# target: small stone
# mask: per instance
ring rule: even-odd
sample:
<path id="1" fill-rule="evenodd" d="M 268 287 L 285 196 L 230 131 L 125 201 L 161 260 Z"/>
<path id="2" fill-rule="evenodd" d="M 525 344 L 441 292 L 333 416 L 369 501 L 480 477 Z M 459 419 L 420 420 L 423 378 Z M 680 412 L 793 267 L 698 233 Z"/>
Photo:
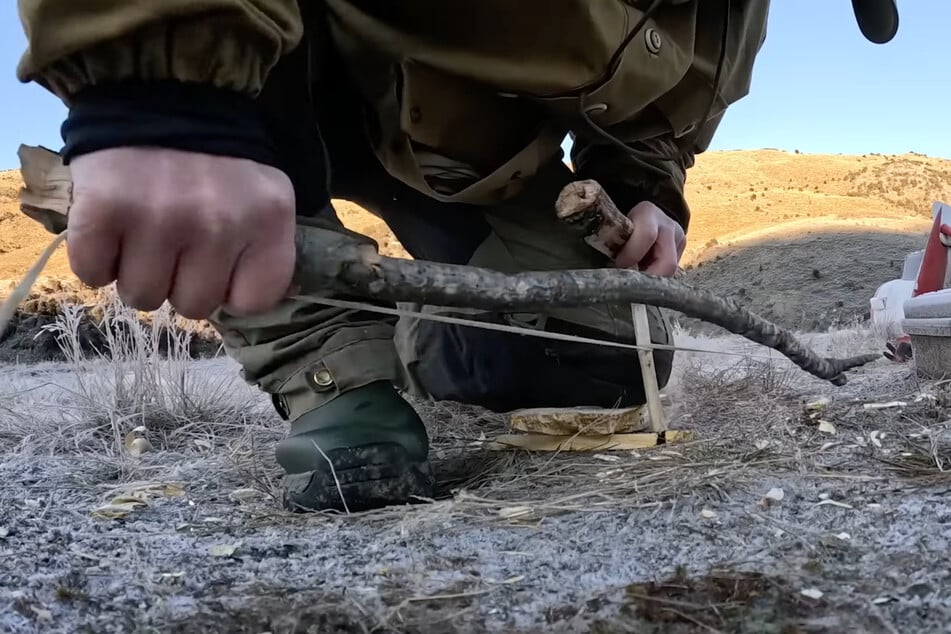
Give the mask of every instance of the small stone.
<path id="1" fill-rule="evenodd" d="M 784 499 L 784 492 L 782 488 L 773 487 L 766 493 L 765 498 L 772 501 L 779 502 Z"/>

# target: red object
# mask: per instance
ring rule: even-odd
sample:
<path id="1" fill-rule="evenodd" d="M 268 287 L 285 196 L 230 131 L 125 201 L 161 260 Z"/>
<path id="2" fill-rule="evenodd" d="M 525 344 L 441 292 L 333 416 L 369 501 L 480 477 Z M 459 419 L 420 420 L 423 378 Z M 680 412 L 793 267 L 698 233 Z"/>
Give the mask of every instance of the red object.
<path id="1" fill-rule="evenodd" d="M 951 226 L 943 223 L 941 211 L 938 211 L 925 249 L 913 293 L 913 297 L 943 289 L 946 277 L 948 264 L 948 247 L 943 243 L 951 238 Z"/>

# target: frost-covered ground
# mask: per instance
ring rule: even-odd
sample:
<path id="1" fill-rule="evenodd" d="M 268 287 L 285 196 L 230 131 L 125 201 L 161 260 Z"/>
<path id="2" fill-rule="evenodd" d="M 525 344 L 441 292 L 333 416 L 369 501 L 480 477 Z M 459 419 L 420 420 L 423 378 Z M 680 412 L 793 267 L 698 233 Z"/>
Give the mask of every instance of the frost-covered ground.
<path id="1" fill-rule="evenodd" d="M 918 384 L 910 367 L 880 362 L 854 373 L 848 386 L 835 389 L 731 338 L 682 339 L 680 344 L 752 353 L 759 358 L 682 354 L 670 393 L 673 425 L 696 431 L 696 441 L 636 452 L 531 455 L 487 450 L 484 440 L 505 429 L 500 417 L 452 404 L 419 403 L 432 430 L 434 462 L 442 484 L 439 500 L 361 515 L 287 515 L 279 508 L 280 470 L 273 464 L 273 445 L 285 431 L 263 397 L 239 381 L 236 365 L 226 359 L 153 363 L 136 360 L 0 367 L 0 632 L 450 632 L 509 631 L 543 632 L 935 632 L 951 624 L 949 426 L 951 395 L 943 386 Z M 842 356 L 875 350 L 880 343 L 860 331 L 817 336 L 813 343 Z M 146 437 L 151 448 L 138 456 L 127 451 L 134 437 Z M 832 401 L 813 410 L 803 407 L 824 395 Z"/>

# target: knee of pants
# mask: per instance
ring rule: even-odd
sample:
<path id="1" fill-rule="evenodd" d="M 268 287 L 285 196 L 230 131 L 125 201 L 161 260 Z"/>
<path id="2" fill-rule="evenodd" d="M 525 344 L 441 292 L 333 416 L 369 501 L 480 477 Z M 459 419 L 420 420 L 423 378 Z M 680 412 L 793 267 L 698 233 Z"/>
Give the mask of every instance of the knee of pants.
<path id="1" fill-rule="evenodd" d="M 459 325 L 428 321 L 419 325 L 415 343 L 418 362 L 412 370 L 420 386 L 434 399 L 464 402 L 500 412 L 533 407 L 631 407 L 646 402 L 637 351 L 588 343 L 545 339 Z M 635 343 L 589 328 L 549 319 L 546 330 L 625 343 Z M 670 378 L 674 354 L 668 350 L 654 350 L 656 376 L 659 384 L 663 388 Z M 662 328 L 653 328 L 655 343 L 670 343 L 667 325 L 665 319 Z M 494 315 L 487 318 L 496 323 L 503 323 L 501 316 Z"/>

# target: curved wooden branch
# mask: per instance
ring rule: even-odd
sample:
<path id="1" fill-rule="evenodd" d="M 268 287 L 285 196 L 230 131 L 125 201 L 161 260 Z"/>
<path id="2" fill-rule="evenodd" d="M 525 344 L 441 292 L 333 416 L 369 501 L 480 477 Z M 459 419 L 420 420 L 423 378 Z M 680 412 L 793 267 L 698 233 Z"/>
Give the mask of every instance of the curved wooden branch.
<path id="1" fill-rule="evenodd" d="M 714 324 L 757 343 L 777 350 L 807 372 L 839 386 L 848 382 L 843 372 L 878 359 L 880 355 L 870 354 L 841 359 L 821 357 L 801 343 L 789 332 L 741 307 L 734 302 L 676 280 L 649 275 L 630 270 L 608 269 L 537 271 L 509 274 L 476 267 L 382 257 L 371 247 L 344 240 L 328 247 L 326 241 L 316 240 L 307 227 L 301 226 L 297 235 L 298 260 L 297 281 L 303 294 L 339 293 L 390 302 L 415 302 L 440 306 L 527 311 L 549 308 L 614 303 L 640 303 L 668 308 Z"/>

